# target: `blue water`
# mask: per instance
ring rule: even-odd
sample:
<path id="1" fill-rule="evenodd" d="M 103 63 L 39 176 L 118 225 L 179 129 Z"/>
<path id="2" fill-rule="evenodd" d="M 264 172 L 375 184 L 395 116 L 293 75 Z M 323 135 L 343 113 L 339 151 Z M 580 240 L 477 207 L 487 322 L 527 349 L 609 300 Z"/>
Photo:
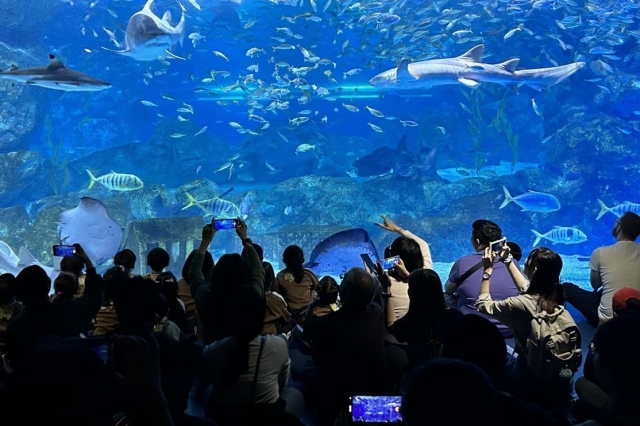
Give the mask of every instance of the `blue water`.
<path id="1" fill-rule="evenodd" d="M 0 200 L 0 236 L 16 252 L 23 245 L 43 263 L 50 262 L 49 246 L 55 244 L 56 214 L 76 206 L 81 195 L 102 200 L 111 215 L 125 230 L 137 221 L 203 216 L 199 208 L 183 210 L 189 190 L 199 200 L 216 197 L 233 187 L 225 198 L 239 206 L 248 194 L 252 205 L 246 221 L 273 260 L 292 239 L 281 236 L 295 225 L 307 226 L 310 237 L 303 245 L 306 253 L 335 226 L 366 228 L 380 249 L 391 237 L 372 225 L 383 212 L 431 243 L 435 261 L 450 262 L 471 249 L 468 242 L 471 221 L 482 217 L 498 222 L 509 239 L 519 242 L 527 253 L 535 238 L 532 228 L 544 235 L 556 226 L 580 228 L 587 241 L 560 241 L 550 246 L 563 254 L 587 257 L 596 246 L 613 243 L 610 233 L 616 215 L 608 213 L 598 220 L 599 198 L 610 208 L 626 201 L 640 204 L 637 148 L 640 110 L 636 93 L 638 2 L 510 1 L 317 1 L 315 12 L 309 0 L 294 5 L 264 0 L 236 2 L 196 0 L 201 11 L 185 0 L 186 28 L 182 45 L 176 44 L 163 60 L 143 62 L 102 49 L 122 49 L 128 18 L 143 7 L 142 1 L 42 1 L 12 2 L 3 22 L 0 51 L 1 68 L 44 66 L 51 52 L 68 67 L 112 84 L 113 88 L 93 93 L 64 92 L 0 81 L 0 90 L 16 94 L 11 100 L 16 116 L 4 115 L 0 137 L 32 122 L 16 143 L 0 145 L 0 156 L 32 150 L 42 155 L 41 171 L 23 173 L 27 165 L 9 161 L 7 168 L 20 169 L 16 179 L 5 168 Z M 581 61 L 587 64 L 561 83 L 539 91 L 522 85 L 517 94 L 499 84 L 485 83 L 474 89 L 459 83 L 418 89 L 373 88 L 368 80 L 408 58 L 412 61 L 456 57 L 484 43 L 483 63 L 496 64 L 519 57 L 518 70 L 555 67 Z M 395 149 L 405 133 L 408 153 L 379 176 L 359 176 L 353 163 L 381 146 Z M 501 210 L 504 185 L 514 197 L 530 190 L 553 194 L 562 206 L 554 212 L 523 211 L 513 202 Z M 100 176 L 112 171 L 137 175 L 145 184 L 142 190 L 124 192 L 90 184 L 85 168 Z M 152 8 L 159 17 L 168 9 L 174 26 L 182 14 L 176 2 L 160 0 Z M 162 231 L 146 233 L 142 245 L 163 245 L 180 238 Z M 200 231 L 191 224 L 186 239 L 198 240 Z M 287 109 L 266 109 L 274 101 L 289 102 Z M 304 60 L 302 47 L 316 56 L 316 62 Z M 291 68 L 316 67 L 297 77 Z M 115 47 L 105 30 L 112 31 L 122 47 Z M 183 223 L 169 222 L 168 228 L 185 229 Z M 263 49 L 253 58 L 245 53 L 252 48 Z M 293 49 L 273 50 L 284 42 Z M 309 119 L 297 125 L 291 123 L 296 117 Z M 276 96 L 273 91 L 284 88 L 289 92 Z M 192 108 L 194 112 L 177 112 L 178 108 Z M 276 74 L 288 84 L 278 85 Z M 191 38 L 204 37 L 193 46 Z M 237 125 L 251 132 L 238 133 Z"/>

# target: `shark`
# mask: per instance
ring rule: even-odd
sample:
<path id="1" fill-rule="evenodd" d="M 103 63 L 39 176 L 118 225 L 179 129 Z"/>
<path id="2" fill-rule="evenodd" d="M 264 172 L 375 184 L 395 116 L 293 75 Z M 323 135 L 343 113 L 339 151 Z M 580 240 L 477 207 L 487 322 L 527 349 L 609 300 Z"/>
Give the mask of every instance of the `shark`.
<path id="1" fill-rule="evenodd" d="M 398 66 L 380 73 L 369 80 L 369 84 L 375 87 L 402 89 L 428 88 L 434 86 L 453 84 L 462 84 L 468 87 L 476 88 L 480 83 L 496 83 L 507 87 L 516 92 L 519 86 L 527 85 L 538 91 L 555 85 L 563 81 L 585 66 L 585 62 L 576 62 L 560 66 L 548 68 L 516 70 L 520 60 L 516 58 L 497 64 L 486 64 L 482 62 L 482 56 L 484 52 L 484 44 L 479 44 L 460 56 L 452 58 L 434 59 L 416 62 L 412 62 L 408 59 L 402 60 Z"/>
<path id="2" fill-rule="evenodd" d="M 168 53 L 173 56 L 169 51 L 175 43 L 183 43 L 185 27 L 185 9 L 181 4 L 182 12 L 181 19 L 174 28 L 171 24 L 171 14 L 168 10 L 161 19 L 152 12 L 151 8 L 155 0 L 148 0 L 141 11 L 137 12 L 131 16 L 126 29 L 125 42 L 125 49 L 120 51 L 110 49 L 103 47 L 103 49 L 127 56 L 139 61 L 150 61 L 158 59 L 158 57 Z"/>
<path id="3" fill-rule="evenodd" d="M 94 78 L 82 73 L 65 67 L 53 54 L 49 54 L 49 64 L 43 67 L 19 68 L 14 64 L 9 71 L 0 71 L 0 78 L 8 79 L 14 81 L 55 90 L 67 91 L 86 92 L 99 91 L 111 88 L 111 84 Z"/>

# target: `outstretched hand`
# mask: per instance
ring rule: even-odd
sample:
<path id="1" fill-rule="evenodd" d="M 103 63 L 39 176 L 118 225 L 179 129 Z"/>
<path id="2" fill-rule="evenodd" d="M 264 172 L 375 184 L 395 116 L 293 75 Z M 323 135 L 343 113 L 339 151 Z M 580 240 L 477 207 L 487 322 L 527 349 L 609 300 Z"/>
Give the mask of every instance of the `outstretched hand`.
<path id="1" fill-rule="evenodd" d="M 236 221 L 235 229 L 237 234 L 241 241 L 247 238 L 247 226 L 245 222 L 240 218 L 237 218 Z"/>
<path id="2" fill-rule="evenodd" d="M 91 266 L 92 264 L 90 259 L 82 247 L 79 243 L 74 243 L 73 245 L 75 249 L 75 253 L 74 255 L 81 259 L 85 264 L 87 266 Z"/>
<path id="3" fill-rule="evenodd" d="M 399 231 L 401 228 L 398 226 L 391 220 L 383 215 L 380 215 L 384 222 L 380 223 L 376 222 L 374 224 L 388 231 L 395 232 Z"/>
<path id="4" fill-rule="evenodd" d="M 483 268 L 485 270 L 494 268 L 493 267 L 493 265 L 495 257 L 490 247 L 486 247 L 488 248 L 485 248 L 484 253 L 482 258 Z"/>
<path id="5" fill-rule="evenodd" d="M 202 243 L 207 242 L 207 245 L 212 241 L 216 232 L 214 225 L 215 218 L 213 219 L 212 219 L 210 223 L 205 225 L 202 229 Z"/>
<path id="6" fill-rule="evenodd" d="M 379 261 L 375 263 L 375 268 L 376 268 L 375 272 L 384 291 L 386 291 L 391 285 L 390 277 L 389 276 L 387 272 L 383 269 L 382 265 L 383 264 Z"/>

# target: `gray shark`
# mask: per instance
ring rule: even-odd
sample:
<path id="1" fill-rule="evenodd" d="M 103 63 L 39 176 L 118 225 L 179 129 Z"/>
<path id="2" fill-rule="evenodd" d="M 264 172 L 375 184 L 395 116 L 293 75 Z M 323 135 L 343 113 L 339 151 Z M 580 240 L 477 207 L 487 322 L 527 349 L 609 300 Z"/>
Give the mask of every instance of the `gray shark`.
<path id="1" fill-rule="evenodd" d="M 111 84 L 91 77 L 82 73 L 66 68 L 53 54 L 49 54 L 50 63 L 45 67 L 19 68 L 14 64 L 9 71 L 0 71 L 0 78 L 8 79 L 19 82 L 51 89 L 65 91 L 76 91 L 83 92 L 104 90 L 112 87 Z"/>
<path id="2" fill-rule="evenodd" d="M 170 52 L 169 51 L 174 44 L 178 42 L 182 45 L 184 36 L 185 22 L 185 10 L 181 4 L 182 11 L 182 15 L 178 24 L 174 27 L 170 25 L 171 15 L 169 11 L 165 12 L 161 20 L 150 10 L 155 0 L 148 0 L 141 11 L 137 12 L 131 16 L 126 29 L 125 42 L 125 50 L 120 51 L 104 48 L 103 49 L 121 54 L 132 58 L 139 61 L 150 61 L 155 60 L 160 56 Z"/>
<path id="3" fill-rule="evenodd" d="M 563 81 L 585 65 L 583 61 L 556 67 L 537 69 L 516 70 L 519 62 L 518 57 L 499 64 L 482 64 L 482 57 L 484 50 L 484 44 L 474 47 L 459 57 L 427 60 L 412 63 L 407 59 L 403 60 L 397 68 L 390 69 L 375 76 L 368 82 L 375 87 L 388 87 L 396 89 L 405 89 L 426 88 L 434 86 L 450 84 L 463 84 L 469 87 L 477 87 L 481 82 L 497 83 L 508 87 L 517 92 L 517 87 L 524 84 L 538 90 L 550 87 Z"/>

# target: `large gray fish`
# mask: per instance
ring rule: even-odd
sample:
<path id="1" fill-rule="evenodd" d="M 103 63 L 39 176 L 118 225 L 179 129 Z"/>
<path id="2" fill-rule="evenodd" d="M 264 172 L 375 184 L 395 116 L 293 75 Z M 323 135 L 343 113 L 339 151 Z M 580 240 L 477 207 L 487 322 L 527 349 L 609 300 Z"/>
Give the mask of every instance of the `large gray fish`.
<path id="1" fill-rule="evenodd" d="M 610 212 L 618 217 L 622 216 L 625 212 L 629 211 L 640 215 L 640 204 L 627 201 L 612 207 L 607 207 L 599 198 L 598 201 L 600 210 L 596 219 L 597 220 L 601 218 L 605 213 Z"/>
<path id="2" fill-rule="evenodd" d="M 545 239 L 549 241 L 553 244 L 575 244 L 587 241 L 587 236 L 580 230 L 574 227 L 561 227 L 557 226 L 543 235 L 535 230 L 531 230 L 536 237 L 533 246 L 537 245 L 541 239 Z"/>
<path id="3" fill-rule="evenodd" d="M 554 196 L 550 194 L 541 192 L 531 191 L 521 194 L 515 197 L 512 197 L 506 187 L 503 186 L 503 188 L 505 199 L 499 207 L 501 209 L 508 205 L 512 201 L 522 208 L 522 211 L 545 212 L 552 212 L 560 209 L 560 204 L 558 199 Z"/>
<path id="4" fill-rule="evenodd" d="M 375 263 L 379 260 L 377 251 L 366 230 L 361 228 L 357 228 L 338 232 L 326 238 L 316 245 L 311 253 L 309 262 L 304 265 L 319 276 L 326 275 L 330 275 L 337 277 L 341 274 L 346 272 L 353 267 L 361 267 L 364 265 L 360 254 L 367 253 Z"/>
<path id="5" fill-rule="evenodd" d="M 110 218 L 104 205 L 98 200 L 88 197 L 82 197 L 77 207 L 60 213 L 57 231 L 57 235 L 61 244 L 70 244 L 79 243 L 83 248 L 89 257 L 99 264 L 103 263 L 112 258 L 118 250 L 123 237 L 123 228 Z"/>
<path id="6" fill-rule="evenodd" d="M 372 78 L 369 82 L 374 87 L 387 87 L 395 89 L 415 89 L 450 84 L 463 84 L 469 87 L 475 87 L 484 82 L 501 84 L 517 92 L 517 87 L 524 84 L 538 90 L 550 87 L 563 81 L 585 65 L 585 62 L 577 62 L 566 65 L 551 68 L 516 70 L 520 59 L 514 58 L 499 64 L 482 64 L 482 57 L 485 45 L 481 44 L 471 49 L 459 57 L 427 60 L 412 63 L 407 59 L 403 60 L 398 67 L 383 72 Z"/>
<path id="7" fill-rule="evenodd" d="M 109 173 L 96 178 L 91 172 L 87 169 L 90 179 L 90 183 L 88 189 L 92 188 L 95 183 L 98 182 L 109 190 L 122 191 L 131 191 L 141 189 L 144 185 L 141 179 L 134 175 L 128 174 L 117 173 L 113 171 Z"/>
<path id="8" fill-rule="evenodd" d="M 103 49 L 115 52 L 132 58 L 139 61 L 150 61 L 158 59 L 159 56 L 164 55 L 178 42 L 182 45 L 184 36 L 185 24 L 185 9 L 182 7 L 182 15 L 178 24 L 174 27 L 170 25 L 171 15 L 168 10 L 161 19 L 151 11 L 154 0 L 148 0 L 141 11 L 137 12 L 131 16 L 126 29 L 125 42 L 126 50 L 118 51 L 102 47 Z"/>
<path id="9" fill-rule="evenodd" d="M 45 67 L 18 68 L 16 65 L 12 65 L 11 69 L 7 71 L 0 71 L 0 78 L 7 79 L 22 83 L 56 90 L 86 92 L 99 91 L 111 88 L 111 84 L 94 78 L 84 74 L 65 67 L 53 54 L 49 54 L 50 63 Z"/>

